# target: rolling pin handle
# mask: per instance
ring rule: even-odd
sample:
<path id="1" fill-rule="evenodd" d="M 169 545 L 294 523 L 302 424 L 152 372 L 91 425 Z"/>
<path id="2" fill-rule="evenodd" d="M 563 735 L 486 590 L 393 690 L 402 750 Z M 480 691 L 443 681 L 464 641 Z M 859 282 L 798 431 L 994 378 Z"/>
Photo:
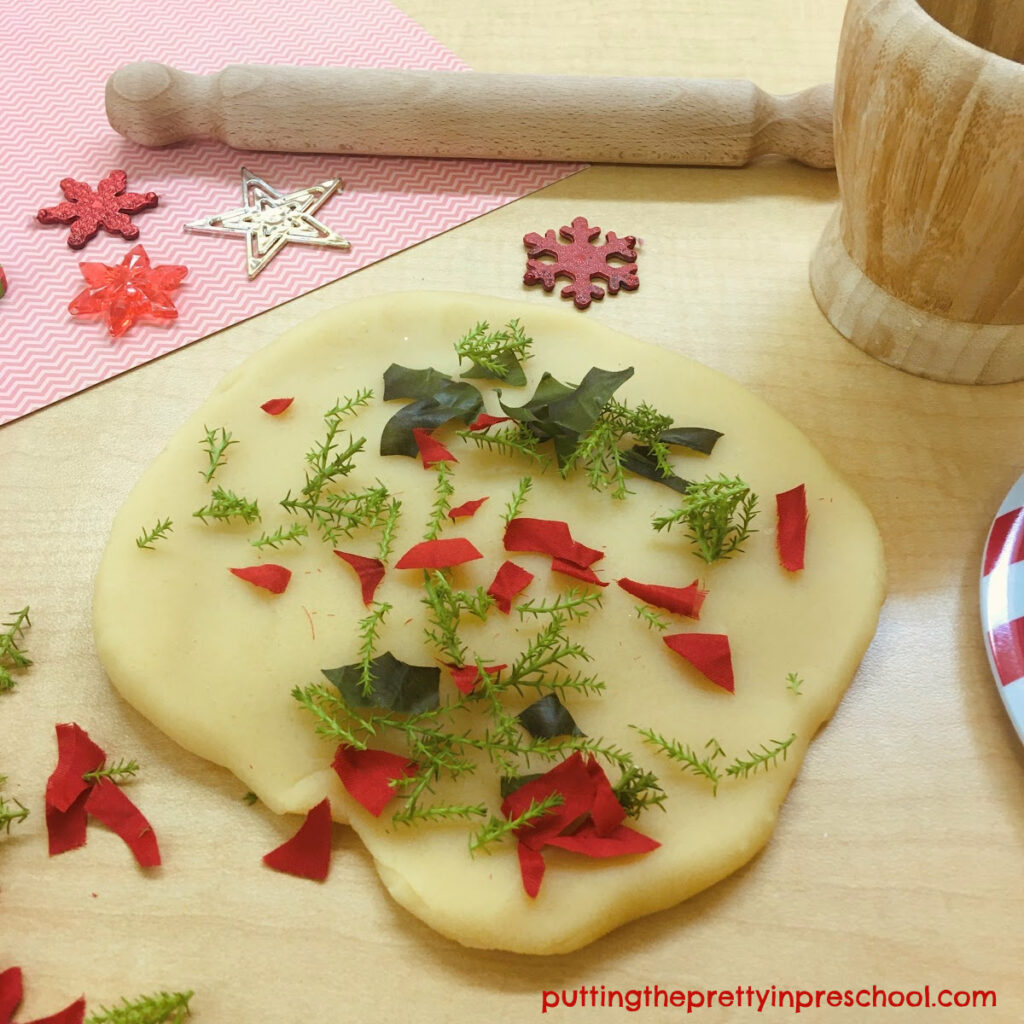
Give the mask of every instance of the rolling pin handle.
<path id="1" fill-rule="evenodd" d="M 105 94 L 106 110 L 109 122 L 118 132 L 134 142 L 151 147 L 165 146 L 197 137 L 219 137 L 221 132 L 217 108 L 215 77 L 190 74 L 157 62 L 136 62 L 120 68 L 108 78 Z"/>

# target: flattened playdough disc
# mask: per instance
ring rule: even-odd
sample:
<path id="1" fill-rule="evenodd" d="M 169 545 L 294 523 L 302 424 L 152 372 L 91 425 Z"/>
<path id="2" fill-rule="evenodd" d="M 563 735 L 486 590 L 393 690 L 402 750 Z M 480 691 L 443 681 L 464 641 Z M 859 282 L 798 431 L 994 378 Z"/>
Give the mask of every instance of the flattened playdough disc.
<path id="1" fill-rule="evenodd" d="M 569 952 L 628 920 L 677 903 L 738 869 L 764 845 L 813 734 L 833 711 L 873 635 L 884 592 L 881 540 L 866 507 L 800 432 L 738 384 L 681 356 L 601 327 L 576 314 L 470 295 L 409 294 L 362 300 L 325 313 L 284 335 L 230 374 L 149 467 L 117 516 L 95 587 L 95 635 L 100 656 L 114 685 L 126 700 L 187 750 L 228 768 L 277 813 L 303 813 L 329 795 L 335 817 L 357 830 L 393 898 L 439 931 L 467 945 L 535 953 Z M 382 429 L 409 400 L 383 401 L 383 373 L 390 364 L 433 369 L 460 379 L 453 343 L 482 320 L 497 328 L 516 316 L 534 341 L 525 387 L 500 386 L 507 406 L 525 404 L 545 370 L 562 382 L 579 382 L 590 368 L 636 371 L 614 394 L 632 407 L 648 402 L 681 426 L 712 427 L 723 435 L 709 456 L 674 448 L 672 462 L 680 477 L 740 476 L 759 497 L 759 513 L 743 553 L 709 565 L 697 557 L 681 528 L 655 533 L 650 520 L 680 506 L 681 495 L 659 483 L 631 476 L 625 501 L 589 488 L 585 477 L 481 449 L 455 435 L 465 424 L 449 422 L 434 433 L 459 459 L 451 468 L 452 505 L 487 497 L 473 517 L 446 523 L 441 537 L 467 537 L 484 556 L 450 570 L 453 586 L 468 591 L 489 586 L 503 560 L 512 560 L 536 576 L 519 601 L 553 599 L 581 581 L 551 571 L 550 556 L 504 550 L 502 517 L 519 480 L 529 474 L 534 484 L 519 515 L 568 522 L 573 538 L 604 553 L 591 567 L 605 584 L 601 607 L 567 629 L 593 660 L 569 665 L 606 683 L 597 695 L 562 694 L 585 735 L 622 748 L 659 777 L 666 801 L 627 824 L 662 844 L 648 854 L 597 860 L 548 847 L 544 880 L 535 900 L 523 890 L 514 839 L 471 857 L 466 840 L 481 822 L 393 825 L 394 798 L 378 819 L 350 798 L 331 766 L 336 743 L 317 735 L 313 717 L 291 697 L 294 687 L 327 682 L 320 671 L 360 661 L 359 621 L 367 615 L 356 574 L 333 548 L 374 557 L 381 532 L 362 528 L 332 544 L 319 538 L 313 522 L 280 506 L 285 495 L 300 496 L 311 467 L 305 455 L 325 438 L 324 411 L 365 387 L 374 399 L 344 425 L 336 440 L 367 438 L 350 474 L 332 488 L 356 491 L 382 483 L 402 504 L 387 571 L 375 599 L 392 605 L 376 648 L 412 665 L 438 666 L 445 658 L 427 643 L 422 571 L 395 569 L 397 558 L 423 538 L 435 496 L 436 473 L 412 458 L 377 454 Z M 667 632 L 728 635 L 736 688 L 730 694 L 666 646 L 660 633 L 637 616 L 638 601 L 615 583 L 622 578 L 680 588 L 698 578 L 709 593 L 696 621 L 666 612 Z M 482 623 L 465 616 L 464 640 L 484 664 L 513 664 L 545 620 L 491 609 Z M 782 569 L 776 548 L 775 495 L 802 484 L 806 487 L 808 516 L 805 569 Z M 434 800 L 483 805 L 500 817 L 499 775 L 483 757 L 478 771 L 455 782 L 440 780 Z M 707 758 L 718 742 L 719 787 L 670 761 L 630 726 L 653 730 Z M 217 486 L 258 503 L 262 522 L 202 520 L 194 516 Z M 228 570 L 277 563 L 293 574 L 282 594 L 262 589 Z M 235 439 L 211 483 L 203 480 L 205 430 L 224 427 Z M 792 737 L 784 755 L 744 776 L 725 774 L 729 764 Z M 309 529 L 303 542 L 259 549 L 251 541 L 297 522 Z M 142 530 L 170 517 L 174 531 L 147 551 L 134 544 Z M 488 413 L 501 414 L 494 381 L 477 380 Z M 260 405 L 283 396 L 295 399 L 286 412 L 272 417 Z M 459 697 L 449 674 L 441 668 L 441 701 Z M 402 752 L 401 736 L 384 735 L 378 746 Z M 514 696 L 513 713 L 547 691 Z M 798 696 L 786 683 L 793 672 L 803 681 Z M 550 767 L 532 760 L 522 773 Z"/>

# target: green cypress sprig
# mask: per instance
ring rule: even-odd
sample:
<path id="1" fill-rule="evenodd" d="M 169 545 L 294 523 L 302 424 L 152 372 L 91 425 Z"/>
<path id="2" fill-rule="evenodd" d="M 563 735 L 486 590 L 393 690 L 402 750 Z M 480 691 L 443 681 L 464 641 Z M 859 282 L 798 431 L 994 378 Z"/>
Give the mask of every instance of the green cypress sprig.
<path id="1" fill-rule="evenodd" d="M 18 824 L 26 819 L 30 811 L 14 797 L 7 797 L 0 791 L 0 830 L 9 834 L 12 825 Z M 7 783 L 7 776 L 0 775 L 0 788 Z"/>
<path id="2" fill-rule="evenodd" d="M 402 504 L 398 498 L 391 498 L 384 507 L 383 517 L 380 521 L 381 535 L 377 550 L 377 556 L 383 564 L 388 561 L 394 545 L 394 534 L 401 514 Z"/>
<path id="3" fill-rule="evenodd" d="M 757 513 L 757 496 L 741 478 L 721 476 L 691 483 L 683 498 L 681 507 L 665 515 L 655 517 L 652 524 L 655 531 L 670 530 L 675 524 L 684 526 L 697 554 L 708 563 L 742 551 L 742 545 L 753 531 L 750 525 Z"/>
<path id="4" fill-rule="evenodd" d="M 635 605 L 634 608 L 639 619 L 647 624 L 648 628 L 663 631 L 667 629 L 670 624 L 668 620 L 652 607 L 645 605 Z"/>
<path id="5" fill-rule="evenodd" d="M 191 990 L 183 992 L 164 992 L 138 997 L 132 1000 L 122 999 L 121 1003 L 113 1007 L 102 1007 L 86 1019 L 85 1024 L 181 1024 L 190 1013 L 189 1003 L 195 994 Z"/>
<path id="6" fill-rule="evenodd" d="M 451 471 L 448 462 L 440 462 L 435 465 L 436 479 L 434 493 L 434 498 L 426 531 L 424 535 L 425 540 L 436 540 L 448 520 L 448 514 L 451 508 L 451 499 L 454 493 L 454 486 L 451 481 Z"/>
<path id="7" fill-rule="evenodd" d="M 456 436 L 474 444 L 477 448 L 487 449 L 503 456 L 517 455 L 532 462 L 536 462 L 542 471 L 550 465 L 550 457 L 539 449 L 540 439 L 527 428 L 517 422 L 492 432 L 488 430 L 473 430 L 465 429 L 456 431 Z"/>
<path id="8" fill-rule="evenodd" d="M 802 695 L 802 687 L 804 680 L 796 672 L 792 672 L 786 675 L 787 690 L 798 696 Z"/>
<path id="9" fill-rule="evenodd" d="M 299 523 L 293 523 L 286 527 L 279 527 L 272 533 L 264 532 L 258 539 L 250 541 L 251 545 L 261 550 L 266 547 L 276 549 L 280 546 L 289 542 L 301 545 L 303 538 L 308 536 L 307 528 Z"/>
<path id="10" fill-rule="evenodd" d="M 373 602 L 369 615 L 360 620 L 358 626 L 361 641 L 360 650 L 360 675 L 358 684 L 363 695 L 369 697 L 373 692 L 372 662 L 376 654 L 380 631 L 384 620 L 393 607 L 387 602 Z"/>
<path id="11" fill-rule="evenodd" d="M 623 769 L 619 781 L 612 787 L 615 795 L 628 817 L 637 818 L 642 812 L 651 807 L 656 806 L 664 810 L 663 806 L 666 796 L 655 773 L 633 764 Z"/>
<path id="12" fill-rule="evenodd" d="M 602 594 L 600 590 L 572 587 L 549 602 L 538 599 L 532 599 L 517 606 L 516 609 L 521 619 L 528 615 L 534 616 L 562 614 L 569 620 L 582 620 L 595 608 L 600 607 L 602 602 Z"/>
<path id="13" fill-rule="evenodd" d="M 599 693 L 606 685 L 594 675 L 587 675 L 581 672 L 569 673 L 566 669 L 566 663 L 575 660 L 587 662 L 592 659 L 582 644 L 569 638 L 565 628 L 569 617 L 562 611 L 551 612 L 549 622 L 528 642 L 526 647 L 515 659 L 504 684 L 505 688 L 520 691 L 522 687 L 555 691 L 569 689 L 585 693 Z"/>
<path id="14" fill-rule="evenodd" d="M 29 617 L 30 607 L 26 606 L 18 611 L 8 613 L 11 617 L 10 621 L 3 623 L 0 633 L 0 692 L 12 690 L 17 683 L 10 672 L 28 668 L 32 663 L 22 642 L 25 628 L 31 625 Z"/>
<path id="15" fill-rule="evenodd" d="M 532 488 L 532 477 L 524 476 L 519 480 L 502 516 L 502 520 L 507 526 L 510 521 L 518 517 L 528 495 Z"/>
<path id="16" fill-rule="evenodd" d="M 724 770 L 729 777 L 745 778 L 749 775 L 762 769 L 766 770 L 777 765 L 779 758 L 785 761 L 788 749 L 796 739 L 796 733 L 792 733 L 786 740 L 769 740 L 770 746 L 763 743 L 758 751 L 752 751 L 748 749 L 746 758 L 738 757 Z"/>
<path id="17" fill-rule="evenodd" d="M 205 436 L 199 443 L 203 448 L 208 457 L 208 465 L 206 469 L 198 471 L 206 482 L 210 482 L 218 469 L 225 464 L 227 449 L 238 442 L 232 438 L 232 434 L 223 427 L 217 428 L 209 428 L 204 426 Z"/>
<path id="18" fill-rule="evenodd" d="M 382 483 L 358 492 L 322 493 L 317 496 L 292 497 L 290 491 L 279 504 L 293 515 L 304 514 L 315 524 L 322 540 L 332 545 L 337 544 L 342 536 L 349 537 L 359 528 L 375 529 L 389 523 L 393 501 L 387 488 Z"/>
<path id="19" fill-rule="evenodd" d="M 480 586 L 473 592 L 455 589 L 442 570 L 424 570 L 424 596 L 421 600 L 429 610 L 428 619 L 432 625 L 425 628 L 426 638 L 446 659 L 459 666 L 466 664 L 467 656 L 467 647 L 458 634 L 462 616 L 467 613 L 483 622 L 487 615 L 495 600 Z"/>
<path id="20" fill-rule="evenodd" d="M 488 321 L 479 322 L 454 345 L 460 361 L 469 360 L 478 368 L 495 378 L 515 383 L 525 383 L 520 364 L 529 358 L 532 341 L 525 333 L 518 319 L 512 319 L 503 327 L 491 332 Z"/>
<path id="21" fill-rule="evenodd" d="M 233 519 L 240 519 L 247 524 L 251 524 L 260 520 L 260 513 L 258 507 L 258 501 L 251 501 L 237 495 L 232 491 L 223 489 L 219 486 L 212 492 L 210 502 L 193 513 L 194 517 L 198 518 L 205 523 L 208 518 L 220 521 L 229 521 Z"/>
<path id="22" fill-rule="evenodd" d="M 168 519 L 158 520 L 155 526 L 148 530 L 143 530 L 142 534 L 136 538 L 135 543 L 139 549 L 153 549 L 154 543 L 158 540 L 164 539 L 169 533 L 173 532 L 173 523 L 171 519 L 167 518 Z"/>
<path id="23" fill-rule="evenodd" d="M 715 740 L 711 740 L 716 747 L 709 756 L 703 758 L 688 745 L 676 740 L 671 740 L 649 728 L 642 728 L 633 725 L 629 726 L 640 734 L 646 741 L 686 771 L 706 779 L 712 784 L 714 794 L 716 794 L 721 778 L 721 773 L 714 762 L 723 753 Z"/>
<path id="24" fill-rule="evenodd" d="M 470 837 L 469 848 L 471 855 L 484 850 L 495 843 L 500 842 L 532 822 L 544 817 L 553 809 L 564 804 L 564 797 L 555 790 L 540 800 L 532 799 L 528 807 L 519 815 L 510 819 L 499 818 L 492 816 L 485 825 Z"/>
<path id="25" fill-rule="evenodd" d="M 123 758 L 108 767 L 105 762 L 101 767 L 84 774 L 83 779 L 89 782 L 94 782 L 104 778 L 119 784 L 126 779 L 134 776 L 140 771 L 140 765 L 134 759 L 128 760 Z"/>

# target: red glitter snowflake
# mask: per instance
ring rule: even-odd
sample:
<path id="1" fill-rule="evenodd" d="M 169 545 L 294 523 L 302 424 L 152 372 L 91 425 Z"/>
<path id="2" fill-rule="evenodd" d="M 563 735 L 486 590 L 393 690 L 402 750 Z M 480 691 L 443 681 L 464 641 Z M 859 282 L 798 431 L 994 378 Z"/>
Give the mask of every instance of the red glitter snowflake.
<path id="1" fill-rule="evenodd" d="M 559 242 L 554 230 L 550 229 L 542 236 L 534 232 L 526 235 L 524 241 L 528 251 L 527 269 L 523 282 L 528 285 L 540 283 L 547 292 L 554 289 L 556 276 L 569 277 L 572 282 L 560 291 L 563 298 L 572 297 L 577 308 L 586 309 L 592 300 L 604 298 L 605 290 L 592 282 L 595 277 L 606 281 L 609 293 L 616 294 L 620 288 L 635 290 L 639 285 L 636 270 L 635 236 L 618 237 L 614 232 L 607 232 L 605 244 L 591 244 L 600 234 L 601 228 L 590 226 L 584 217 L 576 217 L 570 226 L 562 226 L 559 233 L 568 244 Z M 622 264 L 610 264 L 609 259 L 628 261 Z M 552 257 L 551 261 L 537 257 Z"/>
<path id="2" fill-rule="evenodd" d="M 36 217 L 42 224 L 71 223 L 67 244 L 74 249 L 82 248 L 98 231 L 101 226 L 111 233 L 121 234 L 128 241 L 138 237 L 139 230 L 130 219 L 130 214 L 158 205 L 158 196 L 152 192 L 140 193 L 126 192 L 127 176 L 125 170 L 115 170 L 99 182 L 95 190 L 87 184 L 69 177 L 61 180 L 60 186 L 67 200 L 53 207 L 40 209 Z"/>
<path id="3" fill-rule="evenodd" d="M 188 272 L 186 267 L 178 265 L 151 266 L 144 248 L 138 244 L 130 250 L 118 265 L 110 266 L 98 263 L 83 262 L 78 265 L 88 285 L 68 305 L 69 312 L 76 316 L 102 315 L 111 336 L 116 338 L 123 334 L 140 318 L 164 320 L 176 318 L 178 314 L 170 298 L 170 293 L 179 287 Z"/>

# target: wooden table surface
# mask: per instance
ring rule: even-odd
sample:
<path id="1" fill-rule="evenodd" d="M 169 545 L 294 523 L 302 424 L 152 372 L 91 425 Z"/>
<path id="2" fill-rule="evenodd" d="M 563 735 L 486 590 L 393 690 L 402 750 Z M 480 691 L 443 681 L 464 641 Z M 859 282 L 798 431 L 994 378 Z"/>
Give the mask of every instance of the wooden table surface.
<path id="1" fill-rule="evenodd" d="M 880 365 L 839 338 L 818 312 L 807 285 L 807 260 L 837 198 L 836 176 L 780 160 L 740 170 L 597 166 L 386 261 L 0 430 L 0 604 L 4 611 L 31 603 L 33 624 L 26 640 L 36 664 L 0 702 L 0 770 L 32 816 L 0 841 L 0 968 L 20 963 L 28 986 L 22 1019 L 51 1014 L 84 992 L 95 1005 L 159 988 L 194 988 L 194 1018 L 204 1024 L 332 1024 L 344 1021 L 521 1021 L 540 1013 L 542 989 L 738 988 L 995 990 L 996 1009 L 905 1011 L 901 1019 L 1017 1022 L 1024 1019 L 1020 958 L 1024 937 L 1024 757 L 989 674 L 978 625 L 977 574 L 986 529 L 1002 498 L 1024 467 L 1024 383 L 982 388 L 931 383 Z M 339 825 L 331 877 L 322 887 L 268 873 L 258 860 L 295 826 L 243 801 L 239 782 L 175 747 L 112 692 L 96 659 L 90 628 L 91 587 L 112 516 L 144 467 L 225 372 L 291 325 L 349 298 L 413 289 L 452 289 L 513 297 L 548 309 L 562 300 L 522 286 L 522 236 L 577 217 L 643 239 L 638 292 L 610 297 L 581 315 L 692 356 L 736 378 L 795 422 L 849 478 L 873 511 L 885 541 L 890 584 L 877 635 L 837 715 L 815 741 L 767 849 L 738 874 L 680 907 L 631 924 L 575 954 L 545 960 L 466 950 L 438 936 L 389 901 L 357 839 Z M 400 0 L 400 6 L 477 70 L 747 77 L 782 93 L 832 79 L 843 0 L 648 0 L 631 6 L 607 0 Z M 55 760 L 53 725 L 78 721 L 114 755 L 136 757 L 144 769 L 129 791 L 157 828 L 166 862 L 152 877 L 135 869 L 118 838 L 93 828 L 86 848 L 50 861 L 46 854 L 42 788 Z M 793 1011 L 714 1008 L 692 1018 L 711 1022 L 790 1019 Z M 805 1011 L 809 1020 L 887 1020 L 895 1011 L 853 1008 Z M 625 1010 L 561 1010 L 551 1020 L 633 1018 Z M 676 1019 L 679 1009 L 650 1009 L 642 1019 Z"/>

